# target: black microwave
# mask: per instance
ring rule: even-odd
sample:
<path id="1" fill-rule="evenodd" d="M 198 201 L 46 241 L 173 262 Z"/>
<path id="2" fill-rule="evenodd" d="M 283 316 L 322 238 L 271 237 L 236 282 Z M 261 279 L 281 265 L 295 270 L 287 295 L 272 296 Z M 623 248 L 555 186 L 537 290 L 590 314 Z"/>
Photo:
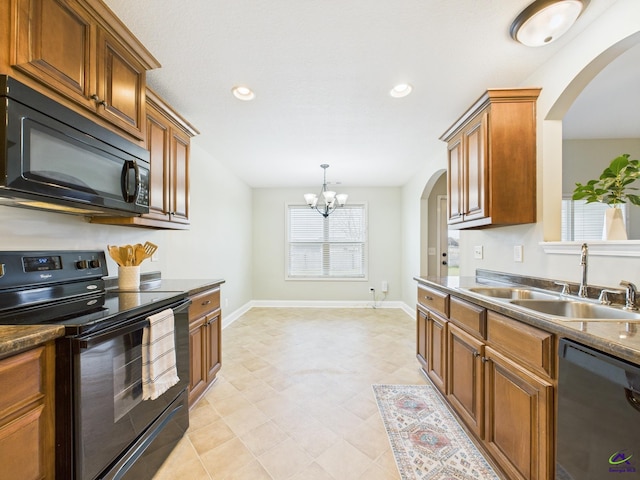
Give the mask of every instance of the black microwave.
<path id="1" fill-rule="evenodd" d="M 0 76 L 1 127 L 0 132 L 0 204 L 86 215 L 135 216 L 149 212 L 149 151 L 141 147 L 8 76 Z"/>

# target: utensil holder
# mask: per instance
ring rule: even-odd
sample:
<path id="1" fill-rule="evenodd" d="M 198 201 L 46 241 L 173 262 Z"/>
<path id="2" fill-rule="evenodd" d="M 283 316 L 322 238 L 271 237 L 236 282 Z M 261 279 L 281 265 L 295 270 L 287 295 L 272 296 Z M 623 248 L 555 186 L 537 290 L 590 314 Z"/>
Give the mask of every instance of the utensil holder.
<path id="1" fill-rule="evenodd" d="M 140 266 L 118 266 L 118 288 L 122 290 L 127 290 L 138 289 L 140 284 Z"/>

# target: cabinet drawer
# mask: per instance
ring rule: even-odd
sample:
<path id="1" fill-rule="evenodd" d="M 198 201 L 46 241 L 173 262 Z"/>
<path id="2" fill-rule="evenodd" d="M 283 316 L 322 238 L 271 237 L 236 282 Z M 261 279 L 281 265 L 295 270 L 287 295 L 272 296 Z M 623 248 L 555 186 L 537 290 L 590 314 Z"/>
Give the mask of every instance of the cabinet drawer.
<path id="1" fill-rule="evenodd" d="M 44 386 L 42 382 L 44 355 L 44 347 L 39 347 L 17 355 L 3 359 L 0 363 L 0 387 L 2 391 L 0 398 L 0 414 L 8 414 L 37 399 L 44 395 Z"/>
<path id="2" fill-rule="evenodd" d="M 449 295 L 445 293 L 420 285 L 418 287 L 418 303 L 428 309 L 436 312 L 446 317 L 449 317 Z"/>
<path id="3" fill-rule="evenodd" d="M 487 321 L 487 340 L 493 348 L 509 355 L 519 362 L 548 377 L 553 377 L 553 361 L 554 357 L 553 334 L 547 332 L 494 312 L 489 311 Z"/>
<path id="4" fill-rule="evenodd" d="M 486 332 L 486 309 L 460 299 L 451 296 L 450 303 L 450 318 L 465 330 L 482 338 L 485 338 Z"/>
<path id="5" fill-rule="evenodd" d="M 189 312 L 191 320 L 211 312 L 212 312 L 220 307 L 220 288 L 206 291 L 191 297 L 192 301 Z"/>

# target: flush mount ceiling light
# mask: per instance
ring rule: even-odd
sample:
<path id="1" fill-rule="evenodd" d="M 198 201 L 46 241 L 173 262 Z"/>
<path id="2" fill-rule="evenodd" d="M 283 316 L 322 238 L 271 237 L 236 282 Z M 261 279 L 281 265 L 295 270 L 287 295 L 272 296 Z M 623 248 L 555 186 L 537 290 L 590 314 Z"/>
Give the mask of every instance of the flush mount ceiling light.
<path id="1" fill-rule="evenodd" d="M 249 88 L 245 86 L 239 85 L 241 86 L 236 86 L 232 88 L 232 92 L 234 96 L 240 100 L 249 101 L 255 98 L 254 92 Z"/>
<path id="2" fill-rule="evenodd" d="M 326 218 L 338 207 L 341 207 L 345 205 L 348 198 L 348 194 L 336 194 L 336 192 L 327 189 L 326 174 L 326 169 L 330 166 L 327 164 L 321 164 L 320 166 L 324 171 L 324 177 L 323 184 L 320 195 L 310 193 L 304 194 L 305 201 L 310 208 L 314 208 Z M 323 203 L 318 204 L 319 197 Z"/>
<path id="3" fill-rule="evenodd" d="M 515 19 L 510 28 L 511 37 L 526 46 L 541 46 L 552 42 L 567 32 L 587 6 L 590 0 L 536 0 L 521 12 Z"/>
<path id="4" fill-rule="evenodd" d="M 398 84 L 393 87 L 390 92 L 390 95 L 395 98 L 401 98 L 406 96 L 410 94 L 412 90 L 412 86 L 409 84 Z"/>

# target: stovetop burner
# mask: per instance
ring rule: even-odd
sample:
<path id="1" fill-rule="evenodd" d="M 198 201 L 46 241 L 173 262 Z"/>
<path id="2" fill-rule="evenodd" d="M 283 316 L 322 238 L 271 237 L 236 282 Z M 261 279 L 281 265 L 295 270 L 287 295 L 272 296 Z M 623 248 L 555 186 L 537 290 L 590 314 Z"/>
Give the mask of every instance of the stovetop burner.
<path id="1" fill-rule="evenodd" d="M 100 328 L 107 320 L 110 325 L 118 322 L 122 318 L 127 318 L 149 309 L 152 304 L 155 309 L 170 304 L 185 298 L 185 294 L 181 292 L 117 292 L 108 291 L 93 295 L 86 295 L 81 297 L 36 305 L 31 307 L 14 309 L 10 311 L 0 312 L 0 325 L 65 325 L 67 335 L 77 335 L 83 333 L 88 333 Z"/>

